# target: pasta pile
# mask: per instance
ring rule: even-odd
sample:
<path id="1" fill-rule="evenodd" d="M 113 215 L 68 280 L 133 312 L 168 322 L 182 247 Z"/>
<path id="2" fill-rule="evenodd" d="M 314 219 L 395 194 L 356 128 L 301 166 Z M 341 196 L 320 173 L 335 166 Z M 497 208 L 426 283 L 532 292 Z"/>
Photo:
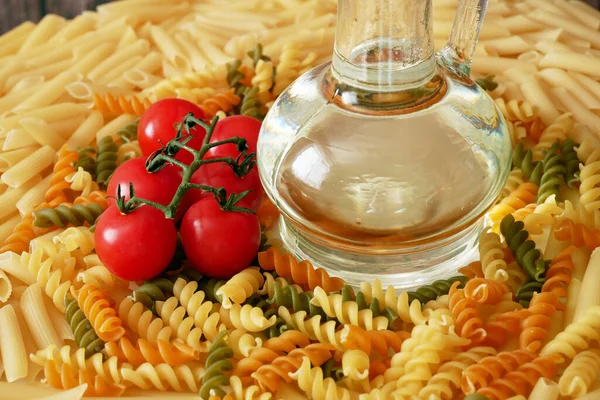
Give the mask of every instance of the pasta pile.
<path id="1" fill-rule="evenodd" d="M 489 211 L 490 225 L 479 239 L 480 260 L 461 268 L 455 277 L 400 294 L 376 281 L 363 283 L 358 291 L 346 286 L 343 280 L 285 253 L 277 236 L 277 210 L 266 200 L 257 212 L 267 235 L 255 264 L 226 281 L 203 277 L 177 256 L 163 274 L 148 282 L 126 282 L 111 275 L 95 253 L 91 226 L 107 207 L 105 188 L 113 171 L 125 160 L 142 155 L 137 142 L 137 119 L 155 101 L 176 96 L 198 104 L 208 116 L 246 115 L 262 119 L 278 95 L 299 75 L 331 57 L 337 8 L 334 0 L 177 0 L 125 0 L 106 4 L 71 21 L 49 14 L 38 25 L 26 22 L 0 38 L 0 394 L 10 399 L 36 399 L 59 394 L 63 400 L 85 396 L 145 396 L 153 391 L 190 393 L 190 398 L 219 399 L 505 399 L 599 398 L 600 353 L 594 344 L 600 339 L 600 249 L 600 12 L 574 0 L 491 0 L 472 67 L 473 76 L 489 91 L 508 123 L 514 148 L 512 170 L 498 203 Z M 434 0 L 434 37 L 437 50 L 445 45 L 456 10 L 456 0 Z"/>

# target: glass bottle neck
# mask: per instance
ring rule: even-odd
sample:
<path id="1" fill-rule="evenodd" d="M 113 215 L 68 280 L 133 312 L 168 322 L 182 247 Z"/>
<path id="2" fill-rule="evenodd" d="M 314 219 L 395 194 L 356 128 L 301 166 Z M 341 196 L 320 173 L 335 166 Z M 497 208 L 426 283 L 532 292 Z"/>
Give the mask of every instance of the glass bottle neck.
<path id="1" fill-rule="evenodd" d="M 351 86 L 378 92 L 396 91 L 412 87 L 418 87 L 430 80 L 435 71 L 435 61 L 432 37 L 431 12 L 431 0 L 339 0 L 335 45 L 332 63 L 332 73 L 339 82 Z"/>

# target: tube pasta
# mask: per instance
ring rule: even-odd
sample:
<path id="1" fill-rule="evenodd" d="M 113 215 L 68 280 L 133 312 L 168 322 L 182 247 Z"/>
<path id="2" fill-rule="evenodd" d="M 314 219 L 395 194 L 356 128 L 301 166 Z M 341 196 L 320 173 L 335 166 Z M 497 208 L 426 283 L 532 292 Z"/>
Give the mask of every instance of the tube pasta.
<path id="1" fill-rule="evenodd" d="M 25 377 L 28 371 L 28 366 L 25 345 L 23 341 L 16 315 L 14 309 L 11 305 L 6 305 L 0 309 L 0 348 L 2 356 L 4 369 L 4 373 L 8 382 L 13 382 Z"/>

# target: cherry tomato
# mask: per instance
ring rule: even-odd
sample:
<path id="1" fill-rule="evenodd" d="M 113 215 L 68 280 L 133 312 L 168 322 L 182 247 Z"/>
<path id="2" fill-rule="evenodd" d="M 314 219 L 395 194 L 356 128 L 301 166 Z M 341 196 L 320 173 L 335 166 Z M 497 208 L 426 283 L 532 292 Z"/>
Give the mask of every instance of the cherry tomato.
<path id="1" fill-rule="evenodd" d="M 111 178 L 107 190 L 108 196 L 117 197 L 117 191 L 120 186 L 121 195 L 127 200 L 130 198 L 130 183 L 134 184 L 135 196 L 156 202 L 163 205 L 168 205 L 171 201 L 181 182 L 182 178 L 182 173 L 179 167 L 172 165 L 167 165 L 157 172 L 153 173 L 147 172 L 145 166 L 146 159 L 142 157 L 126 161 L 117 168 Z M 115 204 L 114 198 L 109 198 L 109 204 Z"/>
<path id="2" fill-rule="evenodd" d="M 194 174 L 190 181 L 191 183 L 207 185 L 217 188 L 222 187 L 226 190 L 228 197 L 232 192 L 237 194 L 251 189 L 251 192 L 243 198 L 236 205 L 257 211 L 260 205 L 262 190 L 262 185 L 255 165 L 250 172 L 242 177 L 238 177 L 232 169 L 225 163 L 203 164 Z M 184 202 L 185 206 L 189 206 L 206 197 L 214 197 L 211 193 L 204 192 L 197 189 L 190 189 L 185 196 Z"/>
<path id="3" fill-rule="evenodd" d="M 247 154 L 256 153 L 257 149 L 257 143 L 261 126 L 261 122 L 251 117 L 237 115 L 224 118 L 224 119 L 218 122 L 211 138 L 211 142 L 215 142 L 227 139 L 233 137 L 241 137 L 246 139 L 248 147 Z M 210 149 L 207 153 L 207 157 L 229 157 L 236 158 L 239 154 L 235 144 L 226 144 Z"/>
<path id="4" fill-rule="evenodd" d="M 192 112 L 196 118 L 201 119 L 205 118 L 203 111 L 196 105 L 188 101 L 180 99 L 165 99 L 157 102 L 147 109 L 140 120 L 138 128 L 138 141 L 143 154 L 147 156 L 160 148 L 175 137 L 177 132 L 178 123 L 182 122 L 184 118 L 188 113 Z M 200 127 L 195 127 L 190 133 L 195 137 L 189 141 L 187 145 L 197 150 L 201 148 L 205 135 L 205 130 Z M 175 158 L 189 165 L 193 160 L 193 156 L 188 151 L 180 150 L 177 154 Z"/>
<path id="5" fill-rule="evenodd" d="M 98 218 L 94 234 L 96 252 L 106 268 L 119 278 L 132 281 L 139 281 L 151 279 L 161 273 L 169 263 L 175 253 L 177 237 L 176 229 L 172 220 L 166 219 L 163 213 L 158 209 L 145 205 L 126 215 L 122 214 L 117 207 L 112 205 Z"/>
<path id="6" fill-rule="evenodd" d="M 183 217 L 180 232 L 183 247 L 188 259 L 197 270 L 203 274 L 211 277 L 223 279 L 229 278 L 247 267 L 252 262 L 258 251 L 261 237 L 260 224 L 256 215 L 248 213 L 227 211 L 222 210 L 219 204 L 212 198 L 206 198 L 192 205 Z"/>

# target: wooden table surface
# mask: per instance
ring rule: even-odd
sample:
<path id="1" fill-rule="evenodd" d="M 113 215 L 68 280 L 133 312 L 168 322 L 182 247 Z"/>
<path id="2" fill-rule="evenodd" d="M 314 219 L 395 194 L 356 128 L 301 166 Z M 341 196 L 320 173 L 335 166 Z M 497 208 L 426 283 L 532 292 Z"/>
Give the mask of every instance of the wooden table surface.
<path id="1" fill-rule="evenodd" d="M 97 5 L 111 1 L 109 0 L 0 0 L 0 34 L 5 32 L 22 22 L 27 20 L 38 21 L 44 15 L 48 13 L 53 13 L 61 15 L 68 18 L 71 18 L 83 12 L 81 11 L 94 9 Z M 600 9 L 600 0 L 583 0 L 586 2 Z"/>

